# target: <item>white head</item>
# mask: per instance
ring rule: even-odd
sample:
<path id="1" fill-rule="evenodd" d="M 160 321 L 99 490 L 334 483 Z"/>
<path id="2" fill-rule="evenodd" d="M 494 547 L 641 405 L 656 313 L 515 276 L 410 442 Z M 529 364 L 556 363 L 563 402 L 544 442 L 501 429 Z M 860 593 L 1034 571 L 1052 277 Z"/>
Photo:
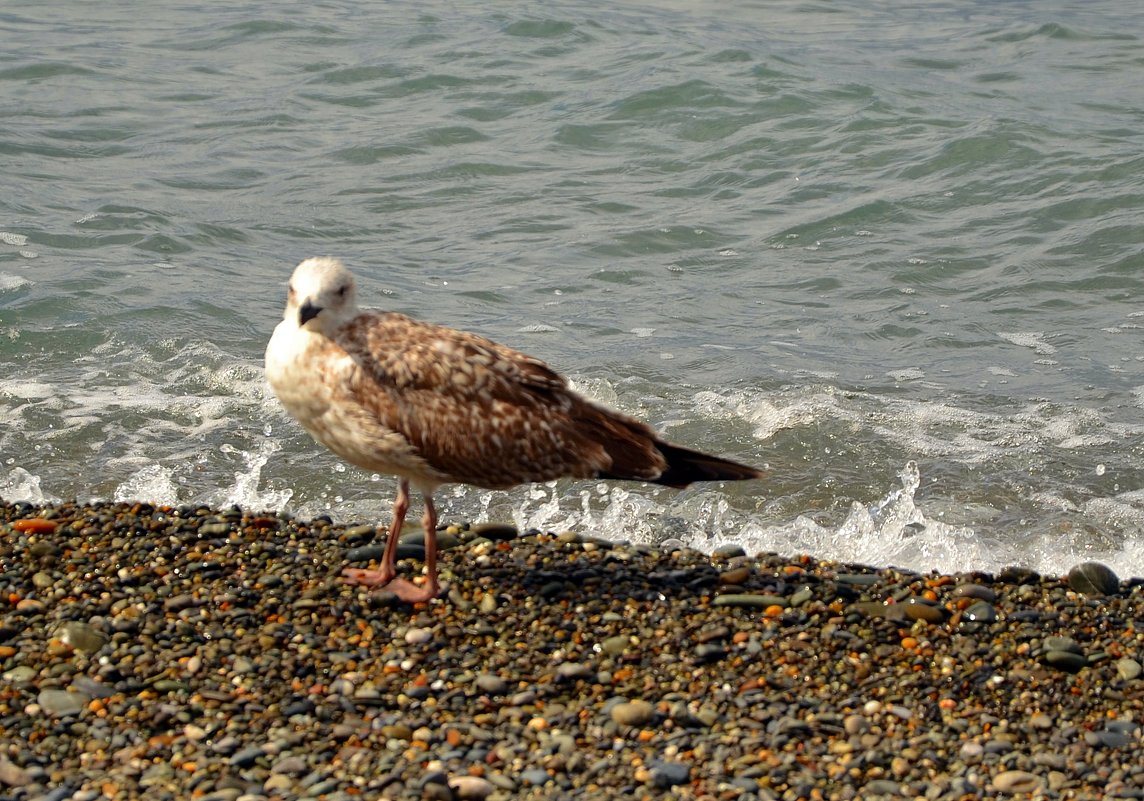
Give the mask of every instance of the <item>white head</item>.
<path id="1" fill-rule="evenodd" d="M 337 259 L 329 257 L 316 257 L 304 260 L 296 268 L 290 280 L 284 319 L 302 328 L 329 334 L 358 315 L 355 278 Z"/>

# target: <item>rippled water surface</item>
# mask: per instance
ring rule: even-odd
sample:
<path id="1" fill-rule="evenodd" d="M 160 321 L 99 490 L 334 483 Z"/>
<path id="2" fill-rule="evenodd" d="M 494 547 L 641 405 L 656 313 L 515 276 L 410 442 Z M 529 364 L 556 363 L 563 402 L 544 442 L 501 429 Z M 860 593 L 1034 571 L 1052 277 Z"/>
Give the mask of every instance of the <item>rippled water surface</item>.
<path id="1" fill-rule="evenodd" d="M 289 421 L 265 388 L 260 361 L 294 263 L 310 254 L 337 254 L 359 273 L 364 301 L 486 334 L 550 361 L 588 394 L 645 417 L 675 440 L 767 466 L 767 482 L 675 491 L 566 482 L 496 494 L 462 488 L 443 492 L 443 517 L 513 519 L 525 526 L 590 528 L 616 538 L 681 537 L 704 549 L 731 540 L 758 549 L 943 570 L 1025 565 L 1050 572 L 1096 557 L 1126 575 L 1144 575 L 1144 306 L 1144 52 L 1140 11 L 1125 3 L 817 3 L 525 4 L 431 3 L 205 4 L 33 3 L 16 0 L 0 12 L 0 479 L 5 499 L 141 497 L 166 503 L 207 501 L 371 521 L 386 516 L 394 481 L 344 468 Z"/>

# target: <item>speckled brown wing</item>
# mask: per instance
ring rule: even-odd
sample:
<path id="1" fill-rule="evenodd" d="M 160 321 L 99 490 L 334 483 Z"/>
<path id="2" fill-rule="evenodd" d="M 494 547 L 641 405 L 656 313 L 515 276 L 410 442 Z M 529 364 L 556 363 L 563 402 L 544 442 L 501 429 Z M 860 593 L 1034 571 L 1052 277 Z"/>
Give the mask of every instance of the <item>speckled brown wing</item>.
<path id="1" fill-rule="evenodd" d="M 586 426 L 604 411 L 571 393 L 562 377 L 540 361 L 476 335 L 417 321 L 397 313 L 365 312 L 338 332 L 337 341 L 361 368 L 350 378 L 352 394 L 384 425 L 409 440 L 424 460 L 456 481 L 495 489 L 565 476 L 587 478 L 609 471 L 614 461 L 595 434 L 609 429 L 605 419 Z M 662 466 L 650 472 L 653 478 Z"/>

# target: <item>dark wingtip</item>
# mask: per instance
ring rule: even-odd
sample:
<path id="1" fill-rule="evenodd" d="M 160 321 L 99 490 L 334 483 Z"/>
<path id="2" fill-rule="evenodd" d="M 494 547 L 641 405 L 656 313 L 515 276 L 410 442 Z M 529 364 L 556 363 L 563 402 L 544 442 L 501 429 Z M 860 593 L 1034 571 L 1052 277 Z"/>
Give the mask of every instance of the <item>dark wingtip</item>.
<path id="1" fill-rule="evenodd" d="M 667 443 L 657 442 L 656 447 L 668 462 L 668 467 L 653 483 L 679 488 L 683 488 L 695 482 L 704 481 L 734 481 L 759 479 L 764 477 L 764 473 L 759 469 L 729 460 Z"/>

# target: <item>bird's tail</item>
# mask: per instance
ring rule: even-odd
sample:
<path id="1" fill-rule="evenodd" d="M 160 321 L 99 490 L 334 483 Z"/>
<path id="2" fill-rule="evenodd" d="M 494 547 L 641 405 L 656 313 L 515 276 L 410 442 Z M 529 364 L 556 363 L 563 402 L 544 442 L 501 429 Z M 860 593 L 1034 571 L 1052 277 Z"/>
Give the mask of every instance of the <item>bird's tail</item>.
<path id="1" fill-rule="evenodd" d="M 619 480 L 645 481 L 681 489 L 696 481 L 726 481 L 756 479 L 764 476 L 760 470 L 725 459 L 665 442 L 646 423 L 582 399 L 574 413 L 577 434 L 583 437 L 582 443 L 585 447 L 602 449 L 610 464 L 608 468 L 595 474 L 599 478 Z"/>
<path id="2" fill-rule="evenodd" d="M 678 488 L 683 488 L 694 482 L 701 481 L 728 481 L 758 479 L 763 477 L 762 471 L 736 462 L 657 440 L 655 446 L 667 461 L 667 468 L 652 483 Z"/>

